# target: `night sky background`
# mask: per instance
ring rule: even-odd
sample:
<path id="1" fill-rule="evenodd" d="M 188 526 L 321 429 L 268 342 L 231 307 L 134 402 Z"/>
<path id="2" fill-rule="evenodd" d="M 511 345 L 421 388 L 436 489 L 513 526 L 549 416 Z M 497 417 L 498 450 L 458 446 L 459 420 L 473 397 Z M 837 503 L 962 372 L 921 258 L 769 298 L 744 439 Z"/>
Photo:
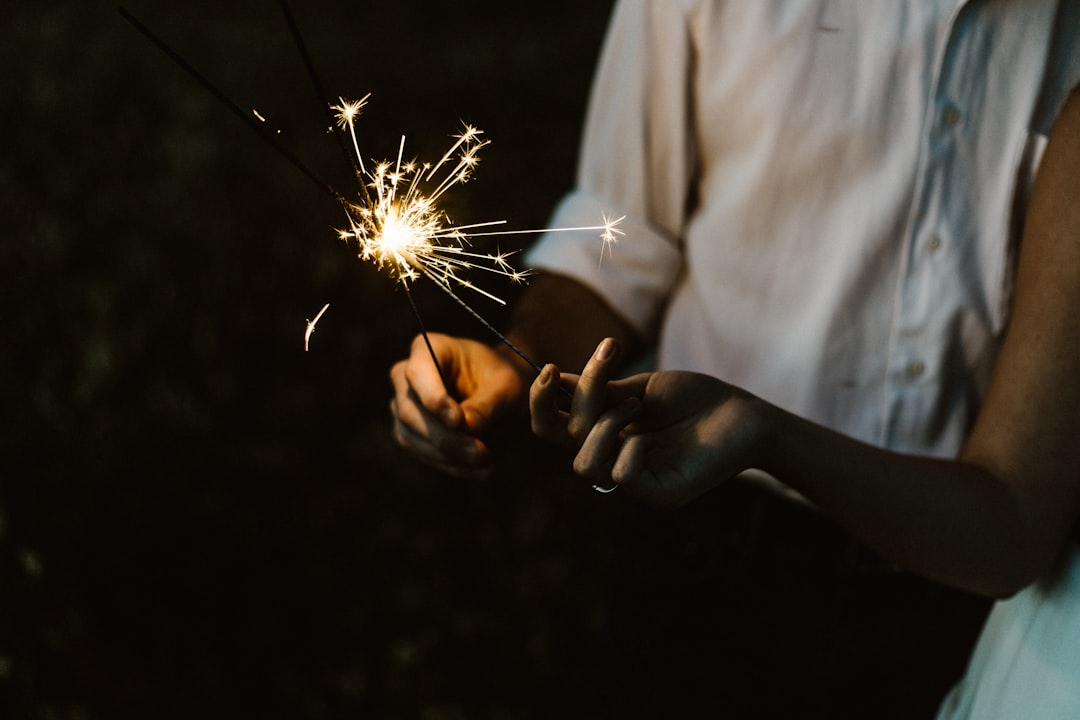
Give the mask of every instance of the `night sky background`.
<path id="1" fill-rule="evenodd" d="M 497 479 L 484 485 L 456 482 L 428 471 L 398 451 L 390 436 L 388 368 L 405 353 L 417 327 L 401 289 L 337 240 L 332 228 L 343 219 L 338 206 L 119 16 L 116 3 L 39 1 L 0 8 L 0 320 L 0 717 L 85 720 L 100 718 L 572 718 L 588 692 L 611 544 L 608 528 L 626 501 L 597 495 L 567 473 L 567 459 L 533 442 L 524 426 L 505 432 Z M 466 120 L 491 139 L 474 180 L 447 201 L 459 223 L 501 218 L 520 228 L 542 226 L 572 177 L 585 101 L 611 2 L 489 0 L 358 2 L 312 1 L 293 8 L 328 93 L 353 98 L 373 93 L 360 125 L 368 158 L 392 158 L 403 133 L 411 157 L 436 159 Z M 277 3 L 266 1 L 176 3 L 125 0 L 128 8 L 244 108 L 255 108 L 281 131 L 281 141 L 336 187 L 349 192 L 350 176 Z M 433 288 L 418 284 L 415 296 L 429 328 L 487 339 L 482 328 Z M 303 353 L 304 323 L 326 303 L 332 305 Z M 476 307 L 497 324 L 500 308 L 478 298 Z M 514 292 L 499 282 L 489 286 L 505 298 Z"/>

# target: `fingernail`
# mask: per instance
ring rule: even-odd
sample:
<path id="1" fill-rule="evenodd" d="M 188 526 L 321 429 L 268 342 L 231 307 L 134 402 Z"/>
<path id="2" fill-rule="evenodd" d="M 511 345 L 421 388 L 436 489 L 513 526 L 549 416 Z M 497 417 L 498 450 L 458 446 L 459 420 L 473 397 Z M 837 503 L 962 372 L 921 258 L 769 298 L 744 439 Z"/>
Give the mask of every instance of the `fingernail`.
<path id="1" fill-rule="evenodd" d="M 596 359 L 604 361 L 610 360 L 614 356 L 617 345 L 616 341 L 611 338 L 605 338 L 598 347 L 595 354 Z"/>

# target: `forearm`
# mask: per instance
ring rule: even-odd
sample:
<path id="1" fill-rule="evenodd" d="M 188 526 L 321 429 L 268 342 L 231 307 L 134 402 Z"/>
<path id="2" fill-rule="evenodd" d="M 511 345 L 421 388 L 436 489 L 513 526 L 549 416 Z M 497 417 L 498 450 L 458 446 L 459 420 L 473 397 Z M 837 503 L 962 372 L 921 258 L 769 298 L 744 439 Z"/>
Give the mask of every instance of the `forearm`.
<path id="1" fill-rule="evenodd" d="M 579 372 L 601 339 L 608 337 L 617 338 L 624 349 L 624 357 L 631 355 L 640 342 L 630 325 L 591 290 L 575 281 L 560 275 L 545 273 L 535 277 L 520 297 L 510 318 L 506 335 L 535 361 L 541 364 L 554 363 L 566 371 Z M 524 362 L 515 357 L 515 364 L 531 377 L 532 369 L 526 367 Z M 499 352 L 512 357 L 512 352 L 505 348 Z"/>
<path id="2" fill-rule="evenodd" d="M 990 596 L 1006 596 L 1015 592 L 1043 573 L 1055 557 L 1058 542 L 1046 541 L 1033 526 L 1026 500 L 1009 484 L 984 469 L 967 462 L 904 455 L 872 447 L 767 405 L 763 426 L 768 428 L 759 466 L 805 495 L 825 513 L 869 546 L 909 570 L 944 583 Z"/>
<path id="3" fill-rule="evenodd" d="M 1009 594 L 1048 570 L 1058 558 L 1080 518 L 1080 446 L 1074 437 L 1080 420 L 1080 325 L 1075 308 L 1080 307 L 1080 207 L 1076 202 L 1077 169 L 1080 165 L 1080 90 L 1075 90 L 1054 125 L 1033 190 L 1023 235 L 1009 325 L 986 396 L 975 423 L 956 461 L 932 460 L 901 456 L 871 448 L 775 410 L 765 410 L 773 440 L 762 465 L 818 503 L 822 509 L 865 541 L 911 569 L 946 582 L 993 595 Z"/>

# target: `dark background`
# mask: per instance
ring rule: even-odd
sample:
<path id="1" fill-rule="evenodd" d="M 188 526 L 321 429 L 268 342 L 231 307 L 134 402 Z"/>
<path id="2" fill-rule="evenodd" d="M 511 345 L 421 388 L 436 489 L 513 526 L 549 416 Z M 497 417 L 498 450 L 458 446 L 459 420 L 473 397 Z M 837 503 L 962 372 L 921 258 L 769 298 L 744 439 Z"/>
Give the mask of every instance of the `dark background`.
<path id="1" fill-rule="evenodd" d="M 521 427 L 504 437 L 498 478 L 483 485 L 454 482 L 424 469 L 397 450 L 388 432 L 389 366 L 405 353 L 417 327 L 401 289 L 335 239 L 341 209 L 118 16 L 115 3 L 34 2 L 0 10 L 0 320 L 0 717 L 7 718 L 492 718 L 573 717 L 588 689 L 610 545 L 608 530 L 623 501 L 597 495 L 565 473 L 566 459 L 537 447 Z M 458 222 L 506 218 L 513 227 L 539 227 L 570 184 L 587 91 L 611 3 L 570 0 L 346 3 L 317 0 L 293 8 L 329 94 L 353 98 L 373 93 L 360 125 L 368 158 L 392 157 L 403 132 L 413 157 L 436 158 L 466 120 L 492 139 L 474 180 L 448 201 Z M 125 6 L 200 69 L 242 108 L 256 108 L 281 130 L 281 140 L 334 185 L 348 191 L 349 170 L 331 137 L 280 10 L 274 1 L 167 3 L 133 0 Z M 486 338 L 484 330 L 431 287 L 417 286 L 416 296 L 429 328 Z M 331 302 L 304 354 L 304 321 Z M 477 299 L 476 308 L 498 323 L 499 307 Z"/>

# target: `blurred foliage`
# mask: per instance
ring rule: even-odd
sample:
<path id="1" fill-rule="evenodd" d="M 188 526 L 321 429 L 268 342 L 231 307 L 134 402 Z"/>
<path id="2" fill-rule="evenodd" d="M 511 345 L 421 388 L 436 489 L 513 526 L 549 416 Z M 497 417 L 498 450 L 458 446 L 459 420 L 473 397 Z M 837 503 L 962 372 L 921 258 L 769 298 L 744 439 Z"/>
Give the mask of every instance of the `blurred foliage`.
<path id="1" fill-rule="evenodd" d="M 397 451 L 389 435 L 387 370 L 406 350 L 417 325 L 401 292 L 387 277 L 358 262 L 332 233 L 341 210 L 104 3 L 35 2 L 0 9 L 0 85 L 4 146 L 0 170 L 0 306 L 6 328 L 0 364 L 0 712 L 3 718 L 507 718 L 573 717 L 588 690 L 592 642 L 602 619 L 603 568 L 610 549 L 605 529 L 621 503 L 585 489 L 521 430 L 506 433 L 499 478 L 483 486 L 453 482 L 421 467 Z M 570 183 L 588 86 L 611 2 L 398 1 L 379 4 L 315 1 L 294 8 L 328 94 L 352 97 L 373 93 L 362 124 L 371 157 L 391 157 L 403 132 L 417 158 L 440 153 L 463 120 L 481 127 L 491 140 L 475 180 L 452 198 L 460 222 L 504 217 L 517 227 L 538 227 Z M 349 177 L 277 3 L 163 3 L 133 0 L 126 6 L 245 108 L 256 108 L 281 130 L 282 141 L 336 186 Z M 482 328 L 433 290 L 419 286 L 416 297 L 429 328 L 484 337 Z M 302 351 L 304 322 L 330 301 L 307 354 Z M 498 323 L 500 309 L 484 303 L 480 309 Z"/>

